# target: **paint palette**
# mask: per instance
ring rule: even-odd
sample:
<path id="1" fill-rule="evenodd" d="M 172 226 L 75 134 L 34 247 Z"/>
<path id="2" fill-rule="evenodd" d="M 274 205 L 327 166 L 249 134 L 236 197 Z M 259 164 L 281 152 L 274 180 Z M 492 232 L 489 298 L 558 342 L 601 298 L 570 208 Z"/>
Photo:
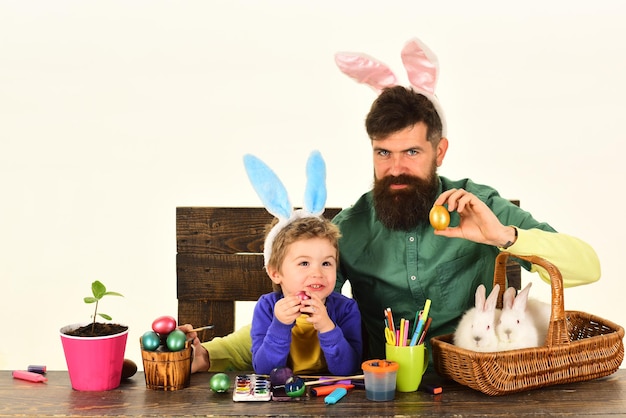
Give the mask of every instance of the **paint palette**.
<path id="1" fill-rule="evenodd" d="M 271 398 L 271 386 L 269 378 L 265 376 L 253 374 L 236 375 L 235 387 L 233 393 L 233 401 L 239 402 L 244 401 L 269 401 Z"/>

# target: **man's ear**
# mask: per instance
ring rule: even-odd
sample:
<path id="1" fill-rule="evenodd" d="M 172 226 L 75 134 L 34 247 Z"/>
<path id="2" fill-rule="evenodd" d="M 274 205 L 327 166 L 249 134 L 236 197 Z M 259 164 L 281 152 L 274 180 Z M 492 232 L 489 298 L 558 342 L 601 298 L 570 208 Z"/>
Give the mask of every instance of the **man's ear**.
<path id="1" fill-rule="evenodd" d="M 446 137 L 442 137 L 439 142 L 436 149 L 436 161 L 437 167 L 440 167 L 442 164 L 446 153 L 448 148 L 448 141 Z"/>
<path id="2" fill-rule="evenodd" d="M 266 271 L 269 277 L 275 284 L 280 285 L 282 280 L 282 276 L 279 271 L 275 268 L 271 266 L 266 266 Z"/>

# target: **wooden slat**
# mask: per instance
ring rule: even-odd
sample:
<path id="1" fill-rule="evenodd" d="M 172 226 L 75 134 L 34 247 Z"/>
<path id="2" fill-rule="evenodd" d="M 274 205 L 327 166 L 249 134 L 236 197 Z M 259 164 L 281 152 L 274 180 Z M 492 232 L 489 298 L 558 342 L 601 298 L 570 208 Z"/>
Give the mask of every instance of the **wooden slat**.
<path id="1" fill-rule="evenodd" d="M 177 253 L 216 254 L 232 254 L 240 252 L 261 252 L 265 227 L 274 218 L 262 207 L 255 208 L 193 207 L 189 208 L 179 207 L 177 211 Z"/>
<path id="2" fill-rule="evenodd" d="M 185 300 L 248 301 L 257 300 L 259 296 L 272 291 L 271 281 L 264 270 L 262 254 L 177 254 L 177 296 L 179 300 Z"/>
<path id="3" fill-rule="evenodd" d="M 521 266 L 517 263 L 509 259 L 507 262 L 506 271 L 507 283 L 510 288 L 512 286 L 519 290 L 521 289 Z M 520 205 L 520 201 L 516 199 L 509 200 L 514 204 L 519 207 Z"/>
<path id="4" fill-rule="evenodd" d="M 215 336 L 222 336 L 231 334 L 234 330 L 235 304 L 231 301 L 186 300 L 179 300 L 178 305 L 178 320 L 180 324 L 192 324 L 193 326 L 214 325 L 213 329 L 202 331 L 198 336 L 202 341 L 206 341 Z"/>
<path id="5" fill-rule="evenodd" d="M 511 261 L 507 261 L 506 272 L 507 284 L 510 288 L 511 286 L 518 290 L 522 289 L 521 288 L 521 268 L 518 264 Z"/>
<path id="6" fill-rule="evenodd" d="M 176 213 L 177 253 L 218 254 L 231 254 L 243 252 L 257 253 L 262 251 L 266 225 L 272 221 L 273 217 L 262 207 L 178 207 Z M 338 208 L 327 208 L 323 215 L 331 219 L 341 210 Z"/>

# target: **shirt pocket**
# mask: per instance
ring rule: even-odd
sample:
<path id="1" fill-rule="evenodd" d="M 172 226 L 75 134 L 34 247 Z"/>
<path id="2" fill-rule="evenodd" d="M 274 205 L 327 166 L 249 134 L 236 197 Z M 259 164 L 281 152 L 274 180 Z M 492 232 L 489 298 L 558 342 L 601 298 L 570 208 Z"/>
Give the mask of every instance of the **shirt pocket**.
<path id="1" fill-rule="evenodd" d="M 488 274 L 485 258 L 477 254 L 465 254 L 453 260 L 439 263 L 437 267 L 437 281 L 441 299 L 444 305 L 446 310 L 454 315 L 463 313 L 469 308 L 474 306 L 474 298 L 476 289 L 480 283 L 493 283 L 493 277 L 482 277 Z"/>

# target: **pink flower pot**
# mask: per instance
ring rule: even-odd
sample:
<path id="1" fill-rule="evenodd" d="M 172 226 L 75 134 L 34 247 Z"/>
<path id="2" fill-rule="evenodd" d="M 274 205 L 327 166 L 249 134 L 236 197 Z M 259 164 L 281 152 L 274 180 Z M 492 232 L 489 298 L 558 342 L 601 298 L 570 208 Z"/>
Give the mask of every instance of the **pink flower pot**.
<path id="1" fill-rule="evenodd" d="M 128 330 L 114 335 L 99 337 L 77 337 L 64 334 L 64 332 L 78 328 L 86 324 L 74 324 L 61 328 L 60 333 L 72 388 L 81 391 L 101 391 L 115 389 L 120 385 Z"/>

